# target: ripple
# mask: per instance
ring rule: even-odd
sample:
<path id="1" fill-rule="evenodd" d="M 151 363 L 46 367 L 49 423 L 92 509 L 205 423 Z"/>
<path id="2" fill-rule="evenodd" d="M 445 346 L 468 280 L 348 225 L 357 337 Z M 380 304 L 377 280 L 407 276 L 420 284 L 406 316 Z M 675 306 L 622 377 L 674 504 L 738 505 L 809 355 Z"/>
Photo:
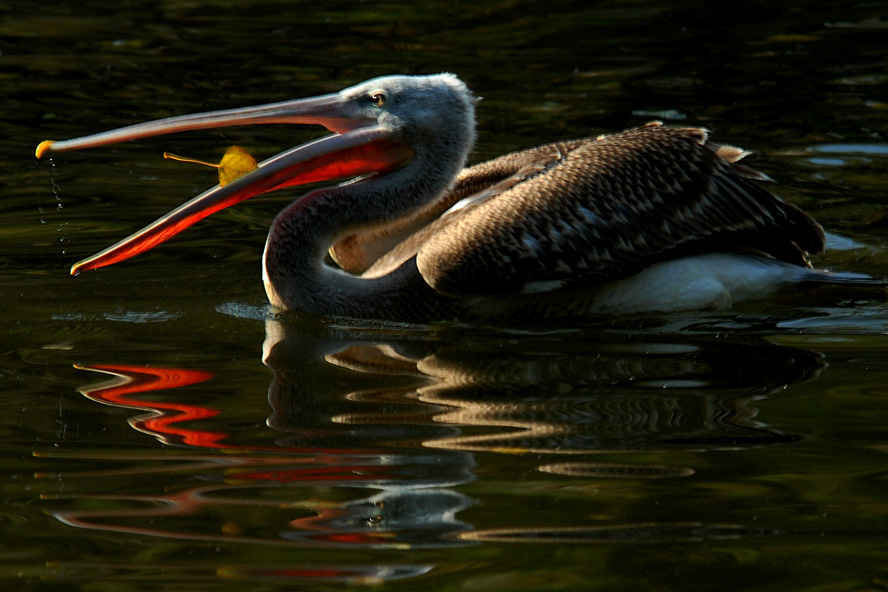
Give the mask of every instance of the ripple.
<path id="1" fill-rule="evenodd" d="M 684 477 L 692 475 L 696 472 L 690 468 L 659 465 L 600 463 L 568 462 L 542 465 L 538 467 L 539 471 L 549 473 L 575 477 L 582 477 L 638 479 L 653 479 L 675 477 Z"/>
<path id="2" fill-rule="evenodd" d="M 869 309 L 861 307 L 852 310 L 846 309 L 820 309 L 816 315 L 778 322 L 777 327 L 781 329 L 789 329 L 806 333 L 839 332 L 852 332 L 862 334 L 879 334 L 888 333 L 888 316 L 880 306 Z"/>
<path id="3" fill-rule="evenodd" d="M 746 538 L 779 535 L 778 531 L 736 525 L 692 523 L 656 523 L 652 522 L 611 526 L 591 527 L 538 528 L 516 529 L 492 529 L 460 534 L 461 539 L 489 542 L 567 543 L 640 544 L 691 542 L 711 540 L 742 539 Z"/>
<path id="4" fill-rule="evenodd" d="M 435 566 L 426 564 L 368 565 L 312 565 L 295 566 L 291 565 L 269 567 L 265 566 L 242 566 L 224 567 L 219 570 L 221 576 L 234 579 L 267 579 L 325 581 L 342 581 L 350 584 L 367 585 L 377 585 L 388 581 L 414 578 L 427 574 Z"/>
<path id="5" fill-rule="evenodd" d="M 888 144 L 876 143 L 855 143 L 851 144 L 837 143 L 832 143 L 808 147 L 808 152 L 813 152 L 827 154 L 861 154 L 879 156 L 888 156 Z"/>
<path id="6" fill-rule="evenodd" d="M 72 312 L 53 314 L 51 319 L 61 321 L 72 321 L 77 322 L 90 321 L 105 321 L 120 322 L 136 324 L 165 322 L 173 320 L 180 317 L 182 313 L 176 313 L 163 310 L 159 311 L 121 311 L 107 312 L 96 314 L 91 314 Z"/>
<path id="7" fill-rule="evenodd" d="M 645 117 L 654 117 L 674 121 L 679 121 L 687 118 L 687 114 L 676 109 L 641 109 L 639 110 L 634 110 L 632 114 L 636 116 Z"/>
<path id="8" fill-rule="evenodd" d="M 857 165 L 870 163 L 873 159 L 888 156 L 888 144 L 876 143 L 831 143 L 807 147 L 806 152 L 815 154 L 804 159 L 807 163 L 818 166 L 838 166 Z"/>
<path id="9" fill-rule="evenodd" d="M 228 316 L 240 319 L 263 321 L 267 320 L 270 315 L 270 305 L 266 304 L 261 306 L 252 305 L 238 302 L 228 302 L 216 306 L 215 310 L 219 313 Z"/>

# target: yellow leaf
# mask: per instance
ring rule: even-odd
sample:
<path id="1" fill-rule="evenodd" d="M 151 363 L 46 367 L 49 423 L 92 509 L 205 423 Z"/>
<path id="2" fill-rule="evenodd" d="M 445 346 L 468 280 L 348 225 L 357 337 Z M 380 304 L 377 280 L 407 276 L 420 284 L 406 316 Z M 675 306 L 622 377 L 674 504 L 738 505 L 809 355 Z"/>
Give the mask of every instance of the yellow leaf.
<path id="1" fill-rule="evenodd" d="M 193 163 L 216 168 L 218 169 L 219 185 L 223 186 L 250 172 L 258 167 L 256 160 L 245 150 L 238 146 L 231 146 L 226 151 L 219 164 L 214 164 L 194 159 L 179 156 L 168 152 L 164 152 L 164 158 L 185 162 Z"/>
<path id="2" fill-rule="evenodd" d="M 219 177 L 220 185 L 225 185 L 250 172 L 258 167 L 256 160 L 244 149 L 236 145 L 228 148 L 220 162 L 218 173 Z"/>

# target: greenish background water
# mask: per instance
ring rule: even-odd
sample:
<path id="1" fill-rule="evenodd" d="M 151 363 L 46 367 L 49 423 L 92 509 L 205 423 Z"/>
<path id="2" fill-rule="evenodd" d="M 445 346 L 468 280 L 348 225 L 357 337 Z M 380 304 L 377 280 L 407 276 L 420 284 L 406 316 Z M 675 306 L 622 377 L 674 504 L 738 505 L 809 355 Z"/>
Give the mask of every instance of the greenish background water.
<path id="1" fill-rule="evenodd" d="M 311 138 L 318 131 L 280 126 L 194 133 L 36 160 L 31 156 L 38 141 L 76 136 L 162 116 L 316 95 L 381 74 L 453 71 L 482 96 L 475 161 L 547 141 L 614 131 L 653 119 L 709 127 L 716 140 L 754 150 L 753 165 L 778 180 L 774 189 L 846 239 L 816 263 L 885 276 L 888 103 L 888 8 L 883 3 L 535 2 L 241 2 L 158 2 L 6 3 L 0 7 L 0 345 L 0 582 L 9 590 L 321 590 L 383 585 L 392 590 L 882 590 L 888 587 L 888 489 L 886 481 L 888 341 L 886 303 L 872 293 L 819 295 L 759 304 L 726 314 L 690 314 L 512 327 L 354 325 L 296 314 L 267 315 L 259 259 L 270 219 L 294 194 L 262 197 L 215 216 L 157 250 L 126 263 L 70 279 L 67 268 L 213 184 L 214 172 L 161 159 L 164 150 L 212 160 L 236 142 L 262 158 Z"/>

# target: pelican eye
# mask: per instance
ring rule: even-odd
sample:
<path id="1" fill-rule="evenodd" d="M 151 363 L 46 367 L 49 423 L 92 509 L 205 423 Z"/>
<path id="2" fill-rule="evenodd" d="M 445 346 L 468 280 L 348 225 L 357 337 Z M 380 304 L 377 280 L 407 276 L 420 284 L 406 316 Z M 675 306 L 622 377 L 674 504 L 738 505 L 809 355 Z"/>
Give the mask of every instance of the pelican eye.
<path id="1" fill-rule="evenodd" d="M 369 94 L 369 99 L 372 104 L 378 107 L 380 107 L 384 105 L 386 101 L 386 96 L 384 92 L 380 91 L 374 91 Z"/>

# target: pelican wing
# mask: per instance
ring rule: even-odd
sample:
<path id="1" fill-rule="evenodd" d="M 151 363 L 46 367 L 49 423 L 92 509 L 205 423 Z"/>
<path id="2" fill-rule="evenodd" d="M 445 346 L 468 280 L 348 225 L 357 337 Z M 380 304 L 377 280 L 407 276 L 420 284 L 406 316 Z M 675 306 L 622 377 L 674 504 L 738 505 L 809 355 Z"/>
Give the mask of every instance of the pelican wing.
<path id="1" fill-rule="evenodd" d="M 404 221 L 398 220 L 399 229 L 410 232 L 409 236 L 397 236 L 398 244 L 374 260 L 373 264 L 361 274 L 366 278 L 385 276 L 418 254 L 419 250 L 444 229 L 456 223 L 482 204 L 500 195 L 542 171 L 562 157 L 562 152 L 557 145 L 546 145 L 507 155 L 463 170 L 452 188 L 427 207 Z M 356 235 L 347 237 L 332 247 L 330 253 L 336 252 L 335 258 L 339 264 L 338 256 L 360 241 L 371 244 L 370 248 L 363 246 L 364 251 L 371 257 L 387 245 L 379 236 L 380 232 L 374 228 L 364 236 Z M 584 141 L 578 140 L 565 146 Z M 423 225 L 415 224 L 422 219 Z M 434 218 L 429 223 L 431 213 Z"/>
<path id="2" fill-rule="evenodd" d="M 695 128 L 670 128 L 653 123 L 609 136 L 554 144 L 503 157 L 468 169 L 462 178 L 490 177 L 490 171 L 507 172 L 494 191 L 481 191 L 462 202 L 425 230 L 417 254 L 417 267 L 427 283 L 440 293 L 454 296 L 535 293 L 557 289 L 592 285 L 629 276 L 656 261 L 702 250 L 749 250 L 806 266 L 805 254 L 823 251 L 824 237 L 821 227 L 809 216 L 755 183 L 767 177 L 736 164 L 746 153 L 738 149 L 707 144 L 707 130 Z"/>

